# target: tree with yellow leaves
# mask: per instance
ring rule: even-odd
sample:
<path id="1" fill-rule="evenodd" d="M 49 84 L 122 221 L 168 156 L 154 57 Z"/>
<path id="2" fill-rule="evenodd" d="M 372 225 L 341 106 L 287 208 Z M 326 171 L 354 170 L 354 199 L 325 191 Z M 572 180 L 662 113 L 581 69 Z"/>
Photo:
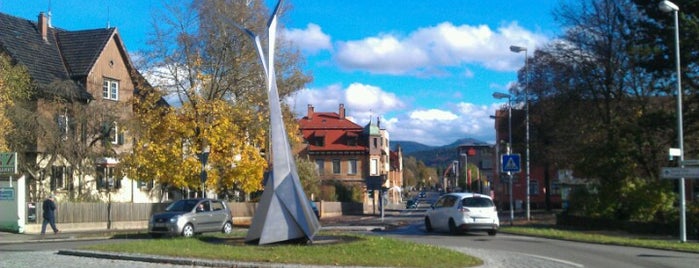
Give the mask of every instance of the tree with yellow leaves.
<path id="1" fill-rule="evenodd" d="M 167 6 L 167 17 L 157 18 L 158 24 L 153 26 L 153 39 L 149 40 L 152 50 L 145 54 L 145 74 L 156 88 L 136 100 L 137 123 L 131 125 L 131 130 L 137 137 L 133 154 L 122 156 L 123 169 L 129 177 L 141 180 L 154 180 L 162 185 L 193 190 L 201 190 L 201 171 L 206 170 L 206 188 L 221 192 L 232 188 L 248 193 L 263 189 L 262 180 L 267 164 L 262 153 L 267 151 L 269 121 L 264 73 L 254 47 L 246 35 L 230 22 L 234 21 L 251 29 L 266 28 L 267 9 L 262 1 L 207 1 L 195 0 L 188 4 L 177 3 Z M 301 62 L 298 52 L 287 43 L 282 46 L 277 67 L 280 92 L 282 98 L 302 88 L 312 78 L 301 71 Z M 289 109 L 285 106 L 286 126 L 293 126 L 294 118 Z M 163 97 L 169 97 L 172 106 L 154 105 Z M 209 152 L 206 166 L 201 165 L 203 152 Z M 288 133 L 298 132 L 289 128 Z"/>
<path id="2" fill-rule="evenodd" d="M 31 95 L 31 85 L 29 76 L 26 70 L 23 66 L 13 65 L 7 55 L 0 53 L 0 127 L 3 131 L 0 134 L 0 152 L 12 151 L 17 146 L 13 146 L 12 137 L 14 137 L 18 131 L 17 126 L 18 121 L 23 119 L 16 114 L 19 107 L 15 103 L 26 101 Z"/>

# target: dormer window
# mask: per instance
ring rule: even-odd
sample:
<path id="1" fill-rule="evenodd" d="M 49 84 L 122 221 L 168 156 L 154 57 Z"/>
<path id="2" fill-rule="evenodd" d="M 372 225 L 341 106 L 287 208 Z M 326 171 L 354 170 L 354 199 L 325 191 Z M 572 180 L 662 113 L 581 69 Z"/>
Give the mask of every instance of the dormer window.
<path id="1" fill-rule="evenodd" d="M 316 146 L 322 146 L 320 147 L 324 146 L 324 137 L 314 137 L 313 140 L 312 144 Z"/>
<path id="2" fill-rule="evenodd" d="M 351 132 L 347 132 L 346 135 L 346 139 L 348 147 L 349 146 L 357 146 L 358 140 L 358 135 L 355 133 Z"/>
<path id="3" fill-rule="evenodd" d="M 320 147 L 324 146 L 325 134 L 327 134 L 323 131 L 318 131 L 320 132 L 315 132 L 311 138 L 310 143 L 311 144 L 315 146 L 320 146 Z"/>
<path id="4" fill-rule="evenodd" d="M 103 99 L 113 100 L 117 101 L 118 99 L 119 85 L 119 81 L 112 79 L 108 78 L 104 78 L 103 85 Z"/>

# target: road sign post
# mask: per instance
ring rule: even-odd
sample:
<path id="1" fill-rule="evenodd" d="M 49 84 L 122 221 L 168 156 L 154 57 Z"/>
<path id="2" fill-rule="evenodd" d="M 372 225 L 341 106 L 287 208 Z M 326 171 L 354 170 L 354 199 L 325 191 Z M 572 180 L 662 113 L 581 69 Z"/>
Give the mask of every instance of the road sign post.
<path id="1" fill-rule="evenodd" d="M 668 179 L 694 178 L 699 178 L 699 167 L 663 167 L 661 170 L 661 178 Z"/>
<path id="2" fill-rule="evenodd" d="M 501 158 L 501 172 L 505 173 L 508 172 L 517 173 L 521 171 L 521 159 L 520 154 L 504 154 Z"/>

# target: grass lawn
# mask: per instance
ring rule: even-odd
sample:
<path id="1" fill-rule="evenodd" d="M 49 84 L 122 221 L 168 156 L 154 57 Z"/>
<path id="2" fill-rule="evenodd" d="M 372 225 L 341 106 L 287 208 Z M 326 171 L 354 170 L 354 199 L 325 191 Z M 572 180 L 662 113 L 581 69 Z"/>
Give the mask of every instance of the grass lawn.
<path id="1" fill-rule="evenodd" d="M 404 267 L 468 267 L 481 265 L 483 260 L 448 249 L 378 236 L 335 232 L 323 231 L 316 234 L 313 245 L 285 244 L 263 245 L 264 246 L 244 244 L 245 233 L 239 232 L 227 236 L 218 234 L 197 236 L 193 238 L 172 238 L 135 240 L 130 242 L 97 245 L 81 248 L 88 250 L 156 255 L 249 262 L 298 264 L 351 266 Z"/>
<path id="2" fill-rule="evenodd" d="M 670 239 L 660 239 L 644 238 L 640 236 L 636 236 L 615 234 L 605 234 L 602 232 L 567 230 L 560 229 L 553 226 L 501 226 L 501 232 L 564 240 L 586 242 L 604 244 L 650 248 L 656 249 L 671 250 L 699 253 L 699 243 L 693 242 L 681 243 L 678 239 L 674 240 Z"/>

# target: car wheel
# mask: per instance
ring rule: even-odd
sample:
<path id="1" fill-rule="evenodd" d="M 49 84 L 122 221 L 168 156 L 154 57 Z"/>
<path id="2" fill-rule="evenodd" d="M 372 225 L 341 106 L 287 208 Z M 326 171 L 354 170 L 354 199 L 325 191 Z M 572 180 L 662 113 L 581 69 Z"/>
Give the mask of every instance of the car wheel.
<path id="1" fill-rule="evenodd" d="M 188 224 L 184 226 L 182 232 L 182 236 L 187 237 L 191 237 L 195 234 L 193 226 L 190 224 Z"/>
<path id="2" fill-rule="evenodd" d="M 425 223 L 424 221 L 426 231 L 428 232 L 432 232 L 433 230 L 433 226 L 432 228 L 431 222 L 428 217 L 425 217 Z"/>
<path id="3" fill-rule="evenodd" d="M 153 238 L 158 238 L 162 237 L 162 234 L 158 233 L 150 233 L 149 235 Z"/>
<path id="4" fill-rule="evenodd" d="M 496 230 L 489 230 L 488 233 L 488 235 L 493 236 L 494 236 L 498 233 L 497 232 Z"/>
<path id="5" fill-rule="evenodd" d="M 223 227 L 222 229 L 222 233 L 226 234 L 230 234 L 232 231 L 233 227 L 231 223 L 230 222 L 226 222 Z"/>
<path id="6" fill-rule="evenodd" d="M 458 230 L 453 219 L 450 219 L 449 222 L 449 232 L 452 234 L 458 234 Z"/>

